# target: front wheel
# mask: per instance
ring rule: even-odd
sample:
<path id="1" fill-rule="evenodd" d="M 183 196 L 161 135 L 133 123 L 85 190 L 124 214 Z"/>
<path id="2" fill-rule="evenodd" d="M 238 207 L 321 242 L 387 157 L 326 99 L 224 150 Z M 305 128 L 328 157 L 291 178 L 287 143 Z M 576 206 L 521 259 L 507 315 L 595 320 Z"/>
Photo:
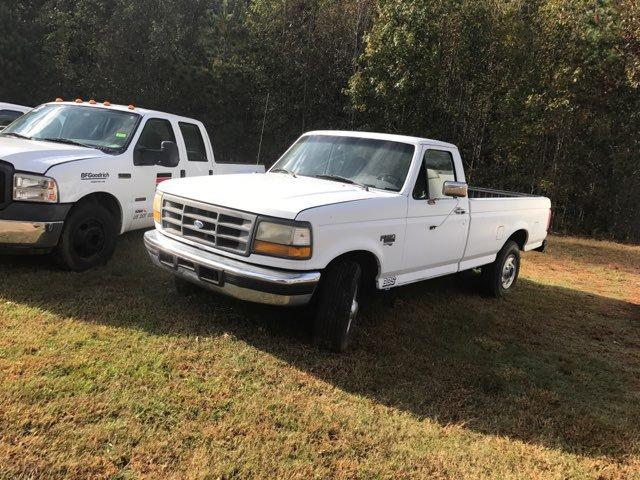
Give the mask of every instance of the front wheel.
<path id="1" fill-rule="evenodd" d="M 58 264 L 65 269 L 78 272 L 87 270 L 96 266 L 105 264 L 111 257 L 115 249 L 116 239 L 118 233 L 116 223 L 109 211 L 97 202 L 87 202 L 74 207 L 66 220 L 62 234 L 54 255 Z"/>
<path id="2" fill-rule="evenodd" d="M 487 294 L 497 298 L 505 296 L 512 290 L 516 283 L 518 278 L 520 266 L 520 251 L 518 245 L 512 241 L 508 241 L 498 253 L 495 261 L 491 264 L 482 267 L 482 283 L 483 289 Z"/>
<path id="3" fill-rule="evenodd" d="M 314 326 L 314 341 L 317 347 L 336 352 L 342 352 L 346 350 L 349 340 L 359 309 L 358 297 L 361 274 L 361 267 L 357 262 L 346 260 L 337 262 L 327 267 L 323 275 L 318 295 Z"/>

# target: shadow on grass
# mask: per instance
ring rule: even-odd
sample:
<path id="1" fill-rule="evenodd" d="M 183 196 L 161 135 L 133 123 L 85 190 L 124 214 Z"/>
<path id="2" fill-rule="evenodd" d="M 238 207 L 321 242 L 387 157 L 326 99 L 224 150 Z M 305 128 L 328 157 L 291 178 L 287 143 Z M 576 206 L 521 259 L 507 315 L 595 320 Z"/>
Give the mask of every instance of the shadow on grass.
<path id="1" fill-rule="evenodd" d="M 124 328 L 140 329 L 155 335 L 212 336 L 230 334 L 309 373 L 344 390 L 443 424 L 459 424 L 481 433 L 499 435 L 583 455 L 621 457 L 638 453 L 640 442 L 640 306 L 559 287 L 551 287 L 523 280 L 509 300 L 495 300 L 478 296 L 472 280 L 462 284 L 449 277 L 393 290 L 390 294 L 377 296 L 363 311 L 352 351 L 344 355 L 323 354 L 310 347 L 310 321 L 301 310 L 280 309 L 247 304 L 204 292 L 184 299 L 173 294 L 170 276 L 154 268 L 148 260 L 138 232 L 122 237 L 115 259 L 106 267 L 78 275 L 54 270 L 46 257 L 0 257 L 0 298 L 37 307 L 62 316 Z"/>

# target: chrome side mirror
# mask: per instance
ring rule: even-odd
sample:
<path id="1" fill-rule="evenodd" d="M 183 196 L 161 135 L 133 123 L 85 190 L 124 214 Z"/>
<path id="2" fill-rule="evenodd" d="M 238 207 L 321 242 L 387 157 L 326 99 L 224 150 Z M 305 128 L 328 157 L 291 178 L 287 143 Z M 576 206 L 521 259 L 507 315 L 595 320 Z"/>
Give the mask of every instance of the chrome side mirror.
<path id="1" fill-rule="evenodd" d="M 442 192 L 444 196 L 457 197 L 466 197 L 468 193 L 468 185 L 463 182 L 447 181 L 443 183 L 443 187 Z"/>

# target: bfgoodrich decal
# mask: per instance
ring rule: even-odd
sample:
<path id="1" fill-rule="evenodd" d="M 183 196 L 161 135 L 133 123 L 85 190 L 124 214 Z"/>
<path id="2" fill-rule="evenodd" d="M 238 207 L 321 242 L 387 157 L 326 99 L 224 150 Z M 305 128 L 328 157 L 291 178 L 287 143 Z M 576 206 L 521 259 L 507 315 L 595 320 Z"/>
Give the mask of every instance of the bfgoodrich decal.
<path id="1" fill-rule="evenodd" d="M 90 172 L 86 173 L 81 173 L 81 180 L 84 181 L 89 181 L 92 183 L 104 183 L 109 177 L 109 173 L 103 172 L 105 173 L 95 173 Z"/>

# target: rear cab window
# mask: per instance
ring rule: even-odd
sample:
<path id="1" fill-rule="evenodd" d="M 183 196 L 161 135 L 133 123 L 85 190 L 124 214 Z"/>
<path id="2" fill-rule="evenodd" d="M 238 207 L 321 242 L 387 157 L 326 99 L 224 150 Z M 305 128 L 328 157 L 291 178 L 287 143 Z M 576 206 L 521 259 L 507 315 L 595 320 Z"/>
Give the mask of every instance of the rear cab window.
<path id="1" fill-rule="evenodd" d="M 205 143 L 199 126 L 195 124 L 184 122 L 179 122 L 179 127 L 183 137 L 187 154 L 188 161 L 195 162 L 206 162 L 208 161 Z"/>

